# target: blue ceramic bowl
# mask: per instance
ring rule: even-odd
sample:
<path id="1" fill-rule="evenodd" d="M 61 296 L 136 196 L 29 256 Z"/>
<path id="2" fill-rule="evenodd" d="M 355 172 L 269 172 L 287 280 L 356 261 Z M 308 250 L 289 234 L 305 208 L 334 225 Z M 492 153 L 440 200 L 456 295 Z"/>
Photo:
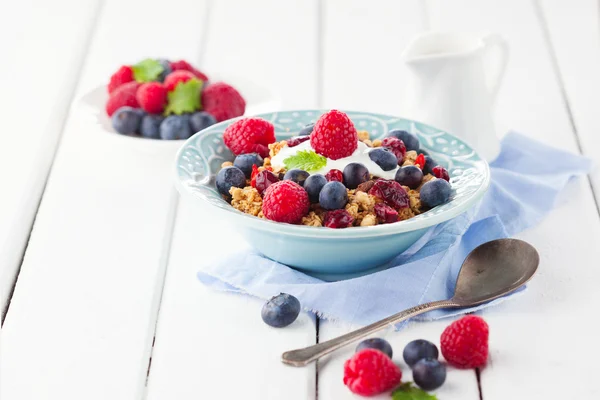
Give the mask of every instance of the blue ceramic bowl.
<path id="1" fill-rule="evenodd" d="M 424 149 L 439 163 L 449 170 L 453 191 L 449 202 L 408 220 L 395 223 L 368 227 L 354 227 L 343 229 L 320 228 L 279 223 L 245 214 L 231 207 L 218 193 L 214 184 L 215 175 L 224 161 L 233 161 L 234 156 L 223 143 L 222 135 L 226 127 L 236 120 L 224 121 L 196 134 L 185 142 L 176 157 L 176 181 L 178 189 L 184 197 L 195 203 L 208 203 L 215 213 L 219 213 L 224 223 L 231 224 L 255 248 L 267 257 L 315 276 L 330 280 L 351 277 L 384 267 L 386 263 L 416 242 L 430 227 L 449 220 L 464 212 L 476 204 L 487 190 L 490 180 L 489 166 L 470 146 L 451 134 L 418 122 L 391 116 L 364 112 L 347 112 L 358 130 L 369 130 L 371 138 L 384 138 L 391 129 L 403 129 L 417 134 Z M 297 134 L 303 126 L 316 120 L 325 111 L 319 110 L 296 110 L 257 115 L 274 123 L 278 140 L 286 139 Z"/>

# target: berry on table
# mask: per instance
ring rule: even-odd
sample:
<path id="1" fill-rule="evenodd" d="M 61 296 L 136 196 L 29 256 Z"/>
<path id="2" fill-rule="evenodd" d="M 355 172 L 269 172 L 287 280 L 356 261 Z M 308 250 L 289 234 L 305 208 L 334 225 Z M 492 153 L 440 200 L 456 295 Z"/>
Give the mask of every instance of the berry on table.
<path id="1" fill-rule="evenodd" d="M 421 187 L 420 192 L 420 199 L 423 204 L 430 208 L 432 208 L 445 203 L 449 200 L 451 193 L 451 187 L 449 183 L 443 179 L 434 179 L 427 182 Z"/>
<path id="2" fill-rule="evenodd" d="M 449 182 L 449 180 L 450 180 L 448 171 L 443 167 L 439 165 L 432 169 L 433 174 L 436 178 L 443 179 Z"/>
<path id="3" fill-rule="evenodd" d="M 487 324 L 481 317 L 473 315 L 467 315 L 449 325 L 442 333 L 440 341 L 442 353 L 447 362 L 453 366 L 466 369 L 480 367 L 486 364 L 488 355 L 488 348 L 489 328 Z"/>
<path id="4" fill-rule="evenodd" d="M 372 349 L 365 349 L 356 353 L 344 363 L 344 375 L 343 382 L 353 393 L 364 396 L 373 396 L 385 392 L 394 388 L 400 383 L 402 375 L 401 371 L 386 354 L 378 350 Z"/>
<path id="5" fill-rule="evenodd" d="M 446 366 L 435 358 L 424 358 L 415 363 L 412 369 L 413 379 L 418 386 L 425 390 L 429 391 L 434 390 L 442 386 L 446 378 Z"/>
<path id="6" fill-rule="evenodd" d="M 397 182 L 404 186 L 407 186 L 411 189 L 416 189 L 421 183 L 423 178 L 423 174 L 422 170 L 418 167 L 413 165 L 408 165 L 399 168 L 396 173 L 395 178 L 396 182 Z"/>
<path id="7" fill-rule="evenodd" d="M 193 134 L 189 126 L 189 115 L 171 115 L 164 119 L 160 126 L 160 138 L 167 140 L 187 139 Z"/>
<path id="8" fill-rule="evenodd" d="M 315 124 L 313 131 L 310 135 L 311 146 L 317 153 L 334 160 L 350 156 L 358 148 L 358 137 L 356 129 L 353 123 L 345 113 L 337 110 L 332 110 L 321 115 Z"/>
<path id="9" fill-rule="evenodd" d="M 437 347 L 432 343 L 426 340 L 421 339 L 417 339 L 410 342 L 406 345 L 403 351 L 403 358 L 406 363 L 411 367 L 418 361 L 425 358 L 437 359 L 439 354 Z"/>
<path id="10" fill-rule="evenodd" d="M 245 111 L 246 103 L 241 94 L 234 87 L 222 82 L 207 85 L 202 92 L 201 96 L 203 108 L 204 110 L 214 116 L 218 123 L 219 122 L 243 115 Z"/>
<path id="11" fill-rule="evenodd" d="M 113 91 L 110 95 L 105 108 L 106 111 L 109 116 L 112 116 L 116 110 L 122 107 L 127 106 L 135 108 L 139 108 L 139 104 L 136 98 L 137 89 L 141 85 L 137 82 L 134 81 L 123 84 Z"/>
<path id="12" fill-rule="evenodd" d="M 182 82 L 186 82 L 191 79 L 195 79 L 197 77 L 191 72 L 183 70 L 174 71 L 167 75 L 164 81 L 164 85 L 168 91 L 173 91 L 178 84 Z"/>
<path id="13" fill-rule="evenodd" d="M 163 68 L 163 70 L 160 74 L 158 78 L 158 82 L 163 82 L 167 75 L 169 75 L 172 71 L 172 69 L 169 61 L 165 59 L 159 59 L 157 60 Z"/>
<path id="14" fill-rule="evenodd" d="M 230 197 L 229 190 L 233 187 L 243 188 L 246 184 L 246 178 L 243 172 L 239 168 L 232 166 L 227 167 L 223 168 L 217 173 L 216 178 L 216 185 L 217 189 L 222 195 L 226 197 Z"/>
<path id="15" fill-rule="evenodd" d="M 304 186 L 304 181 L 308 178 L 310 174 L 307 172 L 303 170 L 299 169 L 289 169 L 285 174 L 283 178 L 285 180 L 290 180 L 294 182 L 299 184 L 300 186 Z"/>
<path id="16" fill-rule="evenodd" d="M 326 210 L 332 210 L 341 209 L 345 207 L 348 201 L 348 196 L 346 188 L 341 182 L 333 181 L 325 184 L 322 188 L 319 195 L 319 200 L 320 206 Z"/>
<path id="17" fill-rule="evenodd" d="M 382 140 L 381 146 L 389 150 L 396 156 L 397 160 L 397 164 L 401 164 L 403 160 L 404 156 L 406 152 L 406 148 L 402 140 L 392 136 L 393 137 L 387 137 Z"/>
<path id="18" fill-rule="evenodd" d="M 159 139 L 160 137 L 160 126 L 164 119 L 163 115 L 157 114 L 147 114 L 142 117 L 139 133 L 140 132 L 141 136 L 148 138 Z"/>
<path id="19" fill-rule="evenodd" d="M 201 111 L 193 113 L 190 117 L 190 127 L 193 133 L 199 132 L 200 131 L 211 126 L 216 123 L 216 119 L 207 112 Z"/>
<path id="20" fill-rule="evenodd" d="M 311 123 L 306 125 L 299 131 L 298 136 L 306 136 L 311 134 L 314 128 L 315 123 Z"/>
<path id="21" fill-rule="evenodd" d="M 265 303 L 261 311 L 261 317 L 266 324 L 273 327 L 279 328 L 288 326 L 296 320 L 301 310 L 301 305 L 298 299 L 292 295 L 283 293 L 279 294 L 280 295 L 275 296 Z"/>
<path id="22" fill-rule="evenodd" d="M 163 112 L 167 103 L 167 91 L 164 85 L 159 82 L 148 82 L 143 84 L 137 89 L 136 98 L 141 108 L 149 113 L 153 113 L 155 114 Z"/>
<path id="23" fill-rule="evenodd" d="M 205 82 L 208 81 L 208 77 L 203 73 L 194 67 L 186 61 L 182 60 L 178 60 L 180 61 L 174 61 L 170 63 L 170 66 L 173 71 L 183 70 L 191 72 L 199 79 L 200 79 Z"/>
<path id="24" fill-rule="evenodd" d="M 258 153 L 263 158 L 269 156 L 268 144 L 274 143 L 276 141 L 273 124 L 266 120 L 256 117 L 241 119 L 233 123 L 226 128 L 223 135 L 224 144 L 235 154 L 252 153 Z"/>
<path id="25" fill-rule="evenodd" d="M 427 155 L 423 155 L 424 157 L 425 162 L 423 166 L 423 170 L 424 174 L 430 174 L 433 172 L 433 168 L 437 165 L 438 165 L 436 161 L 434 159 Z"/>
<path id="26" fill-rule="evenodd" d="M 307 192 L 298 184 L 289 180 L 284 180 L 272 184 L 265 190 L 263 198 L 262 210 L 265 218 L 278 222 L 283 222 L 293 224 L 299 223 L 308 212 L 310 204 Z"/>
<path id="27" fill-rule="evenodd" d="M 375 214 L 379 222 L 384 224 L 387 223 L 393 223 L 398 221 L 398 217 L 399 215 L 397 211 L 384 203 L 377 203 L 374 207 Z"/>
<path id="28" fill-rule="evenodd" d="M 395 169 L 398 165 L 398 160 L 394 153 L 386 148 L 382 147 L 380 148 L 376 148 L 368 153 L 370 159 L 378 165 L 379 165 L 381 169 L 385 171 L 389 171 Z"/>
<path id="29" fill-rule="evenodd" d="M 254 164 L 258 167 L 263 165 L 263 158 L 256 153 L 249 153 L 245 154 L 241 154 L 237 156 L 234 160 L 233 165 L 243 171 L 246 177 L 250 179 Z"/>
<path id="30" fill-rule="evenodd" d="M 279 178 L 272 172 L 268 170 L 257 171 L 257 172 L 253 179 L 253 185 L 261 195 L 262 195 L 265 190 L 272 184 L 279 181 Z"/>
<path id="31" fill-rule="evenodd" d="M 350 227 L 354 221 L 354 217 L 350 213 L 344 209 L 337 209 L 325 213 L 323 224 L 325 227 L 337 229 Z"/>
<path id="32" fill-rule="evenodd" d="M 123 84 L 134 81 L 133 69 L 129 66 L 121 66 L 111 77 L 108 86 L 107 86 L 109 94 L 111 93 Z"/>
<path id="33" fill-rule="evenodd" d="M 379 179 L 375 181 L 373 186 L 368 193 L 384 201 L 386 204 L 395 209 L 400 209 L 408 207 L 410 203 L 409 196 L 402 186 L 398 182 L 391 180 Z"/>
<path id="34" fill-rule="evenodd" d="M 413 133 L 402 130 L 396 129 L 398 130 L 393 130 L 388 133 L 389 136 L 398 138 L 398 139 L 402 140 L 407 150 L 419 151 L 420 143 L 418 137 Z"/>
<path id="35" fill-rule="evenodd" d="M 343 171 L 343 180 L 346 186 L 350 189 L 354 189 L 358 187 L 358 185 L 367 181 L 370 179 L 369 171 L 366 166 L 360 163 L 350 163 L 346 165 Z"/>
<path id="36" fill-rule="evenodd" d="M 313 174 L 308 177 L 304 182 L 304 188 L 307 192 L 309 196 L 310 203 L 319 203 L 319 195 L 322 189 L 327 183 L 327 179 L 323 175 L 319 174 Z"/>
<path id="37" fill-rule="evenodd" d="M 298 136 L 290 138 L 286 142 L 288 147 L 294 147 L 305 141 L 310 140 L 310 137 L 308 136 Z"/>
<path id="38" fill-rule="evenodd" d="M 332 169 L 325 174 L 325 178 L 329 181 L 336 181 L 344 183 L 343 182 L 343 172 L 337 169 Z"/>
<path id="39" fill-rule="evenodd" d="M 381 351 L 387 355 L 391 360 L 393 353 L 392 347 L 389 342 L 384 339 L 380 338 L 372 338 L 361 341 L 356 348 L 356 352 L 369 348 L 374 349 Z"/>
<path id="40" fill-rule="evenodd" d="M 142 115 L 139 110 L 131 107 L 126 106 L 120 108 L 113 114 L 111 119 L 113 128 L 119 133 L 124 134 L 133 134 L 139 131 L 140 126 L 142 118 Z"/>

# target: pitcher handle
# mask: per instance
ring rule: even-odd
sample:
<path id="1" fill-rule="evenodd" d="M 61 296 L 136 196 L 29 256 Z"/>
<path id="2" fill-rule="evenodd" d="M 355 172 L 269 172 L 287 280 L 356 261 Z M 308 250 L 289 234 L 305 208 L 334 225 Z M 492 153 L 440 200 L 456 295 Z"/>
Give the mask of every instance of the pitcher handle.
<path id="1" fill-rule="evenodd" d="M 496 60 L 489 61 L 486 67 L 487 85 L 491 95 L 492 101 L 494 103 L 506 69 L 509 55 L 509 46 L 505 39 L 500 34 L 490 33 L 481 38 L 485 46 L 484 59 L 490 60 L 496 54 Z"/>

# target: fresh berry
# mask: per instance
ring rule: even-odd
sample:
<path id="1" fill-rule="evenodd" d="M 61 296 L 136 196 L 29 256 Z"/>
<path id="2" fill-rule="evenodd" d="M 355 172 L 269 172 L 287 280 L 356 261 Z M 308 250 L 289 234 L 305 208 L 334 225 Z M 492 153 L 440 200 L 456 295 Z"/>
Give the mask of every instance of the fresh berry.
<path id="1" fill-rule="evenodd" d="M 421 169 L 413 165 L 408 165 L 399 168 L 396 173 L 395 180 L 403 186 L 407 186 L 412 189 L 416 189 L 421 183 L 423 178 L 423 173 Z"/>
<path id="2" fill-rule="evenodd" d="M 162 113 L 167 103 L 167 91 L 164 85 L 159 82 L 148 82 L 141 85 L 138 89 L 136 94 L 136 98 L 141 108 L 149 113 Z"/>
<path id="3" fill-rule="evenodd" d="M 326 212 L 324 220 L 324 225 L 325 227 L 337 229 L 350 227 L 354 221 L 354 217 L 350 213 L 344 209 L 339 209 Z"/>
<path id="4" fill-rule="evenodd" d="M 301 304 L 297 298 L 288 294 L 282 293 L 272 298 L 266 303 L 264 305 L 261 312 L 261 317 L 265 323 L 273 327 L 279 328 L 288 326 L 296 320 L 301 310 Z"/>
<path id="5" fill-rule="evenodd" d="M 225 129 L 223 136 L 224 143 L 234 154 L 253 153 L 258 153 L 264 158 L 269 156 L 268 144 L 275 143 L 274 125 L 269 122 L 261 118 L 253 117 L 241 119 L 233 123 Z"/>
<path id="6" fill-rule="evenodd" d="M 333 181 L 342 182 L 342 184 L 344 179 L 343 176 L 343 172 L 337 169 L 331 169 L 331 170 L 327 172 L 325 176 L 328 182 Z"/>
<path id="7" fill-rule="evenodd" d="M 163 70 L 159 76 L 158 79 L 159 82 L 164 82 L 165 79 L 167 75 L 169 75 L 172 71 L 172 69 L 169 61 L 165 59 L 158 59 L 157 61 L 160 63 L 163 68 Z"/>
<path id="8" fill-rule="evenodd" d="M 370 194 L 384 201 L 388 205 L 397 210 L 408 207 L 410 203 L 408 194 L 398 182 L 392 180 L 378 179 L 369 191 Z"/>
<path id="9" fill-rule="evenodd" d="M 191 79 L 195 79 L 197 77 L 191 72 L 183 70 L 174 71 L 167 75 L 164 81 L 164 85 L 169 92 L 174 90 L 177 85 L 181 82 L 186 82 Z"/>
<path id="10" fill-rule="evenodd" d="M 108 92 L 111 93 L 117 89 L 117 88 L 126 83 L 134 81 L 133 69 L 129 66 L 121 66 L 111 77 L 108 86 Z"/>
<path id="11" fill-rule="evenodd" d="M 335 160 L 352 155 L 358 146 L 358 137 L 356 129 L 353 123 L 345 113 L 337 110 L 332 110 L 325 113 L 318 119 L 310 136 L 311 146 L 317 153 L 333 160 Z"/>
<path id="12" fill-rule="evenodd" d="M 319 195 L 322 189 L 327 183 L 327 179 L 323 175 L 319 174 L 313 174 L 308 177 L 304 182 L 304 188 L 307 192 L 309 196 L 310 203 L 319 203 Z"/>
<path id="13" fill-rule="evenodd" d="M 437 347 L 432 343 L 426 340 L 421 339 L 417 339 L 410 342 L 406 345 L 403 351 L 403 358 L 406 363 L 411 367 L 418 361 L 422 359 L 427 358 L 437 359 L 439 354 Z"/>
<path id="14" fill-rule="evenodd" d="M 391 360 L 393 353 L 392 347 L 389 342 L 384 339 L 380 338 L 372 338 L 361 341 L 356 348 L 356 352 L 369 348 L 374 349 L 381 351 L 387 355 Z"/>
<path id="15" fill-rule="evenodd" d="M 446 181 L 442 179 L 434 179 L 427 182 L 421 187 L 420 192 L 420 199 L 423 204 L 430 208 L 446 203 L 450 197 L 451 193 L 451 188 L 450 184 Z"/>
<path id="16" fill-rule="evenodd" d="M 122 107 L 126 106 L 136 108 L 140 107 L 136 97 L 137 90 L 140 85 L 138 82 L 133 81 L 128 83 L 123 84 L 113 91 L 110 95 L 105 107 L 106 113 L 110 116 L 112 116 L 116 110 Z"/>
<path id="17" fill-rule="evenodd" d="M 403 142 L 395 137 L 387 137 L 382 140 L 382 147 L 389 149 L 397 158 L 397 164 L 401 164 L 403 159 L 406 152 L 406 148 Z"/>
<path id="18" fill-rule="evenodd" d="M 263 170 L 258 172 L 253 179 L 253 185 L 261 195 L 262 195 L 267 188 L 274 183 L 279 181 L 279 178 L 272 172 L 268 170 Z"/>
<path id="19" fill-rule="evenodd" d="M 423 170 L 425 163 L 425 157 L 423 154 L 419 154 L 416 158 L 415 161 L 414 165 L 415 165 L 421 169 Z"/>
<path id="20" fill-rule="evenodd" d="M 134 108 L 125 106 L 120 108 L 113 114 L 112 118 L 112 125 L 115 130 L 119 133 L 124 134 L 133 134 L 138 132 L 139 130 L 142 118 L 142 115 L 139 110 Z"/>
<path id="21" fill-rule="evenodd" d="M 310 137 L 308 136 L 298 136 L 290 138 L 286 141 L 288 147 L 294 147 L 305 141 L 310 140 Z"/>
<path id="22" fill-rule="evenodd" d="M 381 169 L 385 171 L 389 171 L 395 169 L 398 165 L 398 160 L 394 153 L 387 148 L 380 147 L 382 148 L 376 148 L 372 150 L 368 153 L 370 159 L 378 165 Z"/>
<path id="23" fill-rule="evenodd" d="M 220 193 L 226 197 L 230 197 L 229 190 L 233 187 L 243 188 L 246 184 L 246 178 L 243 172 L 239 168 L 232 166 L 227 167 L 223 168 L 217 173 L 216 178 L 216 185 L 217 189 Z"/>
<path id="24" fill-rule="evenodd" d="M 350 189 L 355 189 L 359 185 L 364 182 L 368 181 L 370 178 L 369 170 L 363 164 L 359 163 L 350 163 L 346 165 L 343 171 L 343 180 L 346 186 Z"/>
<path id="25" fill-rule="evenodd" d="M 380 223 L 393 223 L 398 221 L 398 212 L 391 207 L 383 203 L 377 203 L 374 207 L 375 214 L 377 218 Z"/>
<path id="26" fill-rule="evenodd" d="M 254 164 L 258 167 L 263 165 L 263 158 L 259 155 L 255 153 L 249 153 L 245 154 L 241 154 L 236 157 L 233 163 L 234 166 L 238 168 L 243 171 L 246 177 L 250 179 Z"/>
<path id="27" fill-rule="evenodd" d="M 300 169 L 289 169 L 285 174 L 283 179 L 286 180 L 290 180 L 294 182 L 299 184 L 300 186 L 304 186 L 304 181 L 308 178 L 310 174 L 307 172 Z"/>
<path id="28" fill-rule="evenodd" d="M 322 208 L 328 210 L 332 210 L 341 209 L 345 207 L 348 201 L 348 197 L 346 188 L 341 182 L 333 181 L 325 184 L 322 188 L 319 195 L 319 202 Z"/>
<path id="29" fill-rule="evenodd" d="M 423 170 L 424 174 L 430 174 L 433 172 L 433 168 L 438 165 L 436 161 L 428 155 L 424 155 L 425 165 L 424 163 Z"/>
<path id="30" fill-rule="evenodd" d="M 434 390 L 442 386 L 446 378 L 446 366 L 435 358 L 425 358 L 418 361 L 412 368 L 413 379 L 418 386 L 427 391 Z"/>
<path id="31" fill-rule="evenodd" d="M 449 182 L 449 180 L 450 180 L 448 171 L 443 167 L 438 165 L 432 169 L 432 172 L 433 174 L 436 178 L 443 179 Z"/>
<path id="32" fill-rule="evenodd" d="M 203 73 L 195 68 L 190 64 L 183 60 L 179 60 L 181 61 L 175 61 L 170 63 L 170 68 L 174 71 L 182 70 L 191 72 L 198 78 L 205 82 L 208 81 L 208 77 Z"/>
<path id="33" fill-rule="evenodd" d="M 298 134 L 298 136 L 306 136 L 311 134 L 314 128 L 315 123 L 312 123 L 305 125 L 305 127 L 300 130 Z"/>
<path id="34" fill-rule="evenodd" d="M 245 111 L 246 103 L 244 99 L 236 89 L 226 83 L 220 82 L 209 84 L 202 92 L 202 103 L 204 110 L 214 116 L 218 122 L 237 117 L 243 115 Z"/>
<path id="35" fill-rule="evenodd" d="M 155 114 L 146 114 L 142 119 L 139 132 L 140 132 L 141 136 L 148 138 L 159 139 L 160 137 L 160 126 L 164 119 L 163 115 Z"/>
<path id="36" fill-rule="evenodd" d="M 400 130 L 393 130 L 388 133 L 389 136 L 398 138 L 398 139 L 402 140 L 407 150 L 419 151 L 420 143 L 418 137 L 414 134 L 406 131 Z"/>
<path id="37" fill-rule="evenodd" d="M 166 117 L 160 126 L 160 137 L 165 140 L 188 139 L 192 134 L 189 124 L 189 115 L 172 115 L 167 117 Z"/>
<path id="38" fill-rule="evenodd" d="M 353 393 L 364 396 L 373 396 L 385 392 L 394 388 L 400 383 L 402 375 L 401 371 L 386 354 L 378 350 L 372 349 L 366 349 L 356 353 L 348 360 L 344 363 L 344 375 L 343 382 Z"/>
<path id="39" fill-rule="evenodd" d="M 473 368 L 480 367 L 486 364 L 488 355 L 488 346 L 489 328 L 486 322 L 480 317 L 473 315 L 467 315 L 451 324 L 443 331 L 440 341 L 442 354 L 448 363 L 458 368 Z"/>
<path id="40" fill-rule="evenodd" d="M 216 123 L 216 119 L 207 112 L 201 111 L 193 113 L 190 117 L 190 127 L 193 133 L 198 132 Z"/>
<path id="41" fill-rule="evenodd" d="M 299 223 L 308 212 L 310 204 L 307 192 L 298 184 L 289 180 L 284 180 L 272 184 L 265 190 L 263 198 L 262 210 L 265 218 L 275 221 L 293 224 Z"/>

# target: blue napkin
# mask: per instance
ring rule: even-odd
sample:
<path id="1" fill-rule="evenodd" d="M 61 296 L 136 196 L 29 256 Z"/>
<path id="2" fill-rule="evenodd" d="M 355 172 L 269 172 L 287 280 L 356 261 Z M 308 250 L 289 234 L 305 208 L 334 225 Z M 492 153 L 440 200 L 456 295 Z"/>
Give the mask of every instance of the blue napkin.
<path id="1" fill-rule="evenodd" d="M 344 321 L 354 324 L 368 324 L 409 307 L 426 302 L 450 298 L 454 290 L 454 284 L 463 260 L 472 249 L 487 241 L 511 236 L 538 223 L 553 207 L 557 196 L 572 177 L 585 174 L 591 169 L 591 161 L 586 158 L 553 148 L 514 132 L 510 132 L 503 138 L 500 156 L 491 164 L 491 186 L 478 206 L 448 222 L 433 227 L 414 245 L 394 260 L 392 268 L 358 278 L 335 282 L 326 282 L 307 275 L 264 257 L 249 248 L 205 267 L 197 274 L 200 281 L 214 289 L 248 294 L 265 299 L 282 292 L 293 294 L 299 299 L 304 308 L 324 318 Z M 432 311 L 415 319 L 435 319 L 467 312 L 497 304 L 507 297 L 470 309 Z"/>

